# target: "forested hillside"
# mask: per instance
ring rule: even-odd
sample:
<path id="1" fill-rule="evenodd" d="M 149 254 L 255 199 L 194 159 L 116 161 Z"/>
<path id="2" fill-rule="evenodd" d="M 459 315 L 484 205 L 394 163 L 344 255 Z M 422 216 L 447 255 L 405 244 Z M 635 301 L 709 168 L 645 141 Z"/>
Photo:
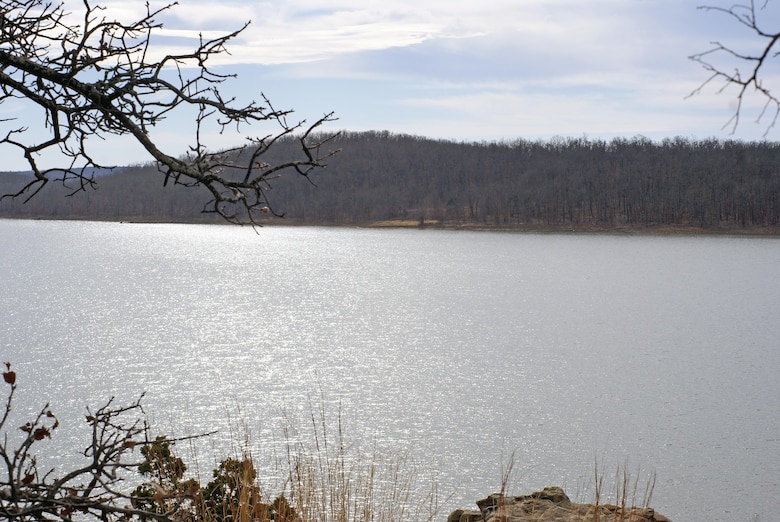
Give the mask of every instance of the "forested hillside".
<path id="1" fill-rule="evenodd" d="M 780 143 L 676 139 L 653 142 L 641 137 L 608 141 L 564 138 L 551 140 L 492 143 L 462 143 L 380 132 L 343 132 L 334 146 L 343 149 L 311 183 L 291 175 L 276 181 L 269 195 L 275 211 L 286 214 L 285 222 L 293 223 L 366 225 L 393 220 L 419 223 L 474 226 L 560 226 L 609 228 L 614 226 L 679 225 L 720 228 L 746 228 L 780 226 Z M 26 204 L 7 198 L 0 202 L 1 216 L 169 221 L 217 221 L 215 217 L 199 213 L 210 197 L 205 190 L 170 186 L 162 190 L 162 176 L 152 167 L 128 167 L 98 178 L 98 188 L 67 197 L 63 187 L 48 187 Z M 20 175 L 1 175 L 0 192 L 16 191 L 24 183 Z M 275 152 L 283 156 L 292 141 L 281 143 Z"/>

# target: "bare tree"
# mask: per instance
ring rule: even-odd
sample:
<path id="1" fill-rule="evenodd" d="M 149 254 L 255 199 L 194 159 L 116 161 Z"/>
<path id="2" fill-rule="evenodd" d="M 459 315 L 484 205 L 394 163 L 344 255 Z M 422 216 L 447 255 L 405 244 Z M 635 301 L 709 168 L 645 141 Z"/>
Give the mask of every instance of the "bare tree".
<path id="1" fill-rule="evenodd" d="M 770 0 L 765 0 L 758 8 L 754 0 L 750 0 L 749 5 L 737 4 L 728 8 L 712 6 L 700 6 L 701 10 L 718 12 L 732 17 L 735 21 L 748 29 L 757 39 L 755 52 L 741 51 L 717 41 L 712 43 L 713 47 L 707 51 L 690 56 L 690 59 L 700 64 L 710 75 L 699 87 L 692 92 L 691 96 L 700 93 L 704 87 L 712 83 L 724 82 L 718 91 L 719 93 L 730 87 L 737 87 L 736 106 L 733 116 L 725 123 L 724 128 L 729 127 L 735 132 L 740 122 L 746 95 L 752 90 L 763 99 L 764 105 L 757 118 L 757 123 L 769 114 L 770 120 L 765 130 L 764 137 L 774 127 L 780 116 L 780 98 L 763 82 L 770 61 L 780 56 L 780 28 L 767 29 L 767 25 L 774 21 L 771 16 L 764 16 Z M 725 58 L 729 65 L 725 65 L 719 60 Z M 731 62 L 737 63 L 730 69 Z"/>
<path id="2" fill-rule="evenodd" d="M 129 135 L 151 155 L 164 177 L 164 185 L 172 182 L 189 186 L 204 185 L 212 195 L 202 211 L 216 213 L 231 221 L 253 221 L 258 212 L 277 214 L 266 197 L 270 182 L 288 170 L 308 178 L 311 171 L 325 166 L 324 160 L 334 152 L 324 149 L 330 137 L 317 131 L 321 125 L 334 119 L 330 112 L 311 124 L 287 121 L 292 111 L 276 109 L 265 96 L 244 106 L 220 93 L 220 84 L 235 75 L 220 74 L 210 67 L 216 56 L 228 53 L 226 45 L 247 27 L 214 39 L 202 38 L 192 52 L 155 58 L 149 37 L 163 26 L 156 19 L 175 4 L 152 10 L 147 2 L 146 16 L 128 23 L 105 18 L 103 8 L 83 0 L 83 15 L 79 20 L 61 4 L 40 0 L 0 0 L 0 104 L 19 98 L 31 102 L 44 121 L 48 136 L 37 141 L 24 123 L 9 119 L 0 119 L 10 130 L 0 132 L 0 144 L 20 150 L 34 177 L 17 192 L 3 197 L 31 198 L 50 181 L 59 181 L 73 189 L 73 193 L 95 186 L 94 170 L 113 166 L 100 165 L 91 154 L 92 142 L 111 135 Z M 150 135 L 151 130 L 175 110 L 196 110 L 193 141 L 188 151 L 177 153 L 162 150 Z M 220 132 L 243 132 L 244 127 L 261 122 L 270 122 L 276 129 L 261 137 L 242 138 L 243 144 L 228 150 L 212 151 L 203 140 L 206 123 L 216 125 Z M 298 156 L 272 164 L 263 161 L 268 150 L 282 139 L 298 140 Z M 41 153 L 54 150 L 63 156 L 64 167 L 43 168 L 38 165 Z"/>

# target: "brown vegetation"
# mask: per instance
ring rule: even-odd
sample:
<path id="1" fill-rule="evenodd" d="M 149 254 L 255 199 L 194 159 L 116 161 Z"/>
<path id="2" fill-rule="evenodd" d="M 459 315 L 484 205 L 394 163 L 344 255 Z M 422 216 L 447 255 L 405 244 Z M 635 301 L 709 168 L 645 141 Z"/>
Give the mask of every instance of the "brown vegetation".
<path id="1" fill-rule="evenodd" d="M 270 495 L 260 487 L 259 474 L 249 451 L 223 459 L 212 472 L 211 480 L 206 482 L 188 474 L 188 468 L 176 452 L 177 444 L 194 438 L 151 437 L 140 400 L 122 407 L 111 401 L 95 411 L 87 411 L 86 421 L 91 429 L 91 437 L 83 453 L 84 463 L 71 469 L 42 470 L 39 465 L 46 447 L 41 442 L 53 439 L 60 423 L 47 405 L 31 420 L 14 428 L 20 421 L 13 418 L 12 407 L 18 384 L 17 373 L 6 363 L 3 378 L 8 387 L 5 408 L 0 413 L 0 519 L 17 522 L 92 520 L 155 522 L 265 522 L 430 521 L 436 514 L 435 488 L 427 498 L 416 500 L 412 496 L 417 487 L 414 467 L 405 457 L 395 458 L 376 453 L 364 454 L 350 449 L 344 440 L 340 422 L 335 434 L 326 424 L 326 411 L 312 412 L 310 433 L 303 435 L 290 426 L 286 427 L 286 459 L 280 491 Z"/>

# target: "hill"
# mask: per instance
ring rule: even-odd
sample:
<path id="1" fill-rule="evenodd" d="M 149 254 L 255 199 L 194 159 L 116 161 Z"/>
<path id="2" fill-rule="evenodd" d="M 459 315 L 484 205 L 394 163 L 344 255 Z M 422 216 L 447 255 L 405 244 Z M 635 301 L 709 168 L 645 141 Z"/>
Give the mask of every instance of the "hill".
<path id="1" fill-rule="evenodd" d="M 381 132 L 343 132 L 333 146 L 343 149 L 309 183 L 290 175 L 276 181 L 269 195 L 276 209 L 287 217 L 280 223 L 343 225 L 431 225 L 480 228 L 571 229 L 605 229 L 640 227 L 692 227 L 711 230 L 776 230 L 780 225 L 780 143 L 676 139 L 654 142 L 642 137 L 609 141 L 563 138 L 541 141 L 463 143 Z M 200 213 L 210 194 L 198 188 L 162 187 L 163 179 L 152 165 L 125 168 L 98 178 L 98 189 L 67 196 L 71 191 L 60 186 L 47 188 L 26 204 L 7 198 L 0 202 L 0 216 L 20 217 L 189 222 L 218 222 L 216 217 Z M 16 191 L 25 182 L 22 174 L 0 174 L 0 193 Z M 274 153 L 283 157 L 293 140 L 279 143 Z"/>

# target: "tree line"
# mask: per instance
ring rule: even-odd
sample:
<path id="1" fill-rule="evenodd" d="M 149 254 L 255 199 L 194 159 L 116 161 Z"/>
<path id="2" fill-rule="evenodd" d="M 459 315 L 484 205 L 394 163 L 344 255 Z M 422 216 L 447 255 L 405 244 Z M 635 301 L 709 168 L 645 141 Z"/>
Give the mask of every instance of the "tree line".
<path id="1" fill-rule="evenodd" d="M 520 227 L 525 226 L 688 226 L 726 228 L 770 227 L 780 225 L 780 143 L 672 138 L 657 142 L 641 137 L 606 140 L 579 138 L 555 138 L 548 140 L 465 143 L 377 131 L 365 132 L 343 132 L 331 143 L 342 151 L 330 159 L 328 167 L 310 176 L 310 184 L 287 176 L 272 181 L 269 191 L 275 213 L 284 214 L 288 223 L 362 225 L 391 221 L 407 221 L 458 226 Z M 216 222 L 219 218 L 202 212 L 209 192 L 172 186 L 160 191 L 160 177 L 153 165 L 128 166 L 97 177 L 97 190 L 79 191 L 71 195 L 72 189 L 60 186 L 43 191 L 27 203 L 7 198 L 0 202 L 0 216 L 19 217 L 195 222 Z M 21 173 L 0 175 L 0 191 L 7 193 L 25 182 Z M 281 140 L 269 154 L 284 157 L 297 144 L 294 138 Z"/>

